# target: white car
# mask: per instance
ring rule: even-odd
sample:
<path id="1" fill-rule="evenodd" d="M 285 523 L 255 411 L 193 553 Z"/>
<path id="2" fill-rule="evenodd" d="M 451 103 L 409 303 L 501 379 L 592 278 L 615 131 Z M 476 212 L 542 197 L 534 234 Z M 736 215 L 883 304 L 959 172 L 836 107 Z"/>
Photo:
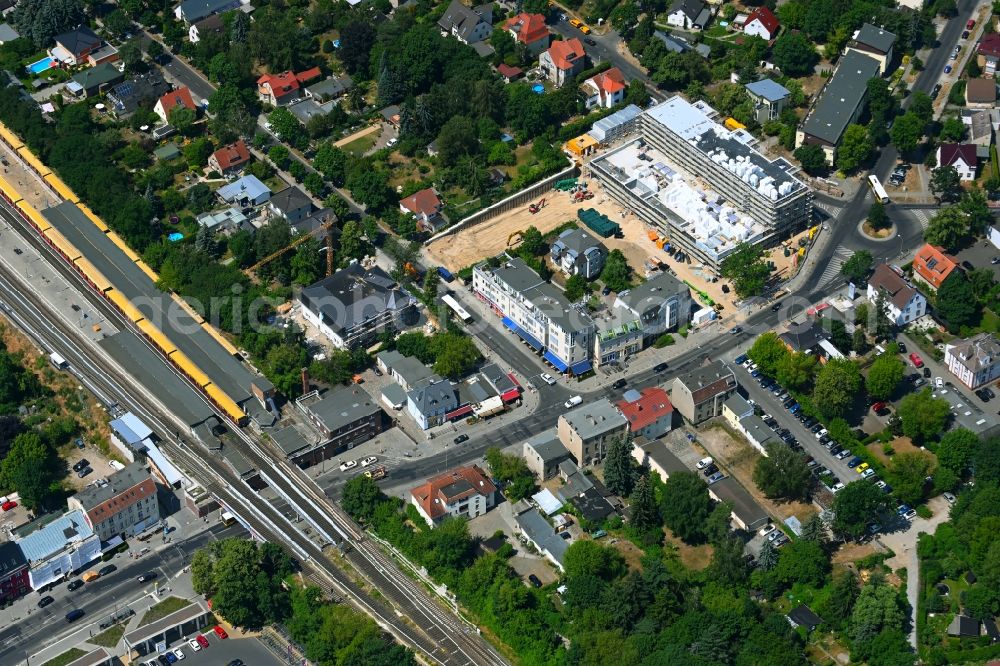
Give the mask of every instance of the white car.
<path id="1" fill-rule="evenodd" d="M 758 532 L 762 536 L 766 536 L 775 530 L 775 526 L 772 524 L 768 524 Z"/>
<path id="2" fill-rule="evenodd" d="M 571 408 L 582 403 L 582 397 L 578 395 L 577 396 L 573 396 L 568 400 L 564 404 L 564 406 L 567 410 Z"/>
<path id="3" fill-rule="evenodd" d="M 192 649 L 195 652 L 201 651 L 201 647 L 195 639 L 190 639 L 189 641 L 188 639 L 188 644 Z"/>
<path id="4" fill-rule="evenodd" d="M 871 468 L 867 468 L 862 472 L 861 477 L 863 479 L 867 479 L 874 475 L 875 471 Z"/>
<path id="5" fill-rule="evenodd" d="M 556 381 L 554 377 L 548 373 L 542 373 L 540 376 L 545 383 L 549 385 L 555 385 Z"/>
<path id="6" fill-rule="evenodd" d="M 395 146 L 398 142 L 398 139 L 395 137 L 388 139 L 386 146 L 387 144 L 387 147 L 391 147 Z"/>
<path id="7" fill-rule="evenodd" d="M 340 465 L 340 471 L 347 471 L 356 467 L 358 463 L 354 460 L 350 460 L 345 462 Z"/>
<path id="8" fill-rule="evenodd" d="M 713 464 L 714 460 L 712 457 L 708 457 L 701 459 L 696 465 L 696 469 L 700 470 L 704 469 Z"/>
<path id="9" fill-rule="evenodd" d="M 837 482 L 831 489 L 832 493 L 837 493 L 845 487 L 843 483 L 841 482 Z"/>
<path id="10" fill-rule="evenodd" d="M 934 378 L 934 382 L 936 387 L 941 389 L 944 385 L 943 379 L 939 376 Z"/>
<path id="11" fill-rule="evenodd" d="M 814 434 L 816 439 L 820 439 L 824 436 L 828 434 L 828 430 L 825 428 L 823 428 Z"/>
<path id="12" fill-rule="evenodd" d="M 377 462 L 378 458 L 374 456 L 370 456 L 361 460 L 361 466 L 366 467 L 371 465 Z"/>
<path id="13" fill-rule="evenodd" d="M 179 648 L 176 648 L 172 650 L 172 651 L 175 656 L 178 660 L 182 660 L 186 658 L 186 656 L 183 651 Z"/>

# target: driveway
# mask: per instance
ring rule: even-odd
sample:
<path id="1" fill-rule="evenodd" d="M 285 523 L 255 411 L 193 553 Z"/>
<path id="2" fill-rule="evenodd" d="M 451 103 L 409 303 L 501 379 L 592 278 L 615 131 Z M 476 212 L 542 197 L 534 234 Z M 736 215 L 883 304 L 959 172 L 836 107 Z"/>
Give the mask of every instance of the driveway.
<path id="1" fill-rule="evenodd" d="M 895 570 L 906 567 L 907 573 L 907 598 L 911 608 L 911 627 L 909 639 L 912 646 L 916 648 L 916 620 L 917 598 L 919 590 L 918 560 L 916 549 L 917 539 L 920 533 L 934 534 L 938 525 L 948 520 L 951 506 L 940 496 L 932 499 L 926 503 L 933 513 L 930 519 L 914 518 L 908 529 L 881 535 L 878 540 L 882 545 L 890 549 L 895 553 L 894 557 L 886 561 L 886 565 Z"/>

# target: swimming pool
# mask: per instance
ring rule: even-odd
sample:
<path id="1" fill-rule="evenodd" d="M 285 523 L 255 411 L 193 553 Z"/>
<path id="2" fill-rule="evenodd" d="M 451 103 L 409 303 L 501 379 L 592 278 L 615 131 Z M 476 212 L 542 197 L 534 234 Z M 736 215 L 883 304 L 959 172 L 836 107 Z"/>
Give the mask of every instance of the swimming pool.
<path id="1" fill-rule="evenodd" d="M 537 93 L 538 94 L 543 94 L 544 92 L 544 86 L 541 84 L 534 84 L 532 87 L 533 92 Z"/>
<path id="2" fill-rule="evenodd" d="M 35 62 L 26 67 L 30 73 L 39 74 L 55 66 L 55 60 L 50 57 L 46 57 Z"/>
<path id="3" fill-rule="evenodd" d="M 168 235 L 168 240 L 172 242 L 176 242 L 182 240 L 185 236 L 181 233 L 177 232 L 173 232 Z"/>

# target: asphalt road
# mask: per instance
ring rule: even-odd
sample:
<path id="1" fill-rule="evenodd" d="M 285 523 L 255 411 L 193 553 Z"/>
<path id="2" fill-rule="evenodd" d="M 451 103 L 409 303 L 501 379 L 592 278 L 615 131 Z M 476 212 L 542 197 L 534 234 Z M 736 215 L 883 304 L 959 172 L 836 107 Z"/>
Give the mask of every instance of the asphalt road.
<path id="1" fill-rule="evenodd" d="M 11 664 L 20 663 L 66 635 L 92 625 L 95 634 L 99 633 L 98 622 L 118 609 L 131 604 L 146 595 L 154 585 L 136 583 L 136 576 L 149 571 L 157 573 L 160 586 L 170 580 L 188 564 L 193 553 L 213 540 L 246 535 L 246 531 L 238 525 L 227 527 L 218 524 L 182 541 L 170 544 L 165 550 L 151 552 L 137 560 L 130 559 L 125 553 L 117 556 L 110 562 L 119 569 L 70 593 L 65 582 L 46 592 L 31 592 L 10 609 L 3 611 L 6 626 L 0 633 L 0 663 Z M 71 625 L 66 623 L 64 617 L 67 612 L 77 608 L 84 610 L 86 614 L 83 619 Z M 42 609 L 37 609 L 37 601 L 44 596 L 53 596 L 55 601 Z M 88 570 L 96 570 L 107 563 L 95 562 Z"/>

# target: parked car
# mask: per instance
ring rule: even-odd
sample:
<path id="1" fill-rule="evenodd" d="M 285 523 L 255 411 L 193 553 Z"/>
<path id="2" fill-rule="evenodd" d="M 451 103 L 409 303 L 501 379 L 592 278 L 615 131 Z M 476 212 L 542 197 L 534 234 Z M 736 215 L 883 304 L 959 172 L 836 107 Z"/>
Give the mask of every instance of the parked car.
<path id="1" fill-rule="evenodd" d="M 975 268 L 973 264 L 967 260 L 965 260 L 961 262 L 962 267 L 969 271 L 975 270 Z"/>
<path id="2" fill-rule="evenodd" d="M 112 564 L 111 565 L 107 565 L 99 569 L 98 574 L 102 577 L 109 575 L 117 570 L 117 567 Z"/>
<path id="3" fill-rule="evenodd" d="M 950 492 L 946 492 L 942 494 L 944 498 L 949 504 L 954 504 L 956 500 L 956 499 L 955 495 Z"/>
<path id="4" fill-rule="evenodd" d="M 938 83 L 933 88 L 930 95 L 932 99 L 936 99 L 940 93 L 942 88 L 942 84 Z"/>
<path id="5" fill-rule="evenodd" d="M 340 471 L 347 471 L 356 467 L 358 463 L 356 460 L 344 461 L 340 466 Z"/>
<path id="6" fill-rule="evenodd" d="M 72 468 L 75 473 L 91 465 L 86 459 L 82 459 L 74 464 Z"/>
<path id="7" fill-rule="evenodd" d="M 660 363 L 653 367 L 654 372 L 659 373 L 663 372 L 668 368 L 668 364 L 666 363 Z"/>
<path id="8" fill-rule="evenodd" d="M 4 512 L 10 511 L 18 506 L 17 502 L 12 500 L 4 501 L 0 508 Z"/>
<path id="9" fill-rule="evenodd" d="M 228 638 L 228 634 L 220 625 L 216 625 L 213 629 L 213 631 L 220 639 L 224 639 Z"/>
<path id="10" fill-rule="evenodd" d="M 932 374 L 930 368 L 925 367 L 922 371 L 923 377 L 926 379 L 930 379 L 930 378 Z"/>
<path id="11" fill-rule="evenodd" d="M 934 378 L 934 383 L 936 387 L 940 389 L 944 387 L 944 380 L 939 376 Z"/>
<path id="12" fill-rule="evenodd" d="M 853 469 L 863 462 L 861 458 L 855 455 L 847 464 L 849 468 Z"/>
<path id="13" fill-rule="evenodd" d="M 709 466 L 713 464 L 714 460 L 712 457 L 706 457 L 696 462 L 696 468 L 700 470 L 704 469 Z"/>
<path id="14" fill-rule="evenodd" d="M 210 644 L 207 638 L 203 634 L 199 634 L 196 638 L 197 644 L 202 648 L 208 648 Z"/>
<path id="15" fill-rule="evenodd" d="M 821 429 L 815 432 L 815 435 L 816 439 L 820 439 L 825 436 L 828 435 L 828 430 L 825 428 L 821 428 Z"/>
<path id="16" fill-rule="evenodd" d="M 76 579 L 68 583 L 67 588 L 68 591 L 73 591 L 80 588 L 84 585 L 84 581 L 80 579 Z"/>
<path id="17" fill-rule="evenodd" d="M 921 357 L 915 352 L 909 354 L 909 358 L 913 365 L 917 368 L 922 368 L 924 364 Z"/>
<path id="18" fill-rule="evenodd" d="M 612 385 L 612 389 L 620 389 L 624 388 L 627 384 L 627 380 L 623 379 L 617 379 Z"/>
<path id="19" fill-rule="evenodd" d="M 709 477 L 719 471 L 719 468 L 713 463 L 701 471 L 705 477 Z"/>
<path id="20" fill-rule="evenodd" d="M 901 354 L 905 354 L 907 353 L 907 349 L 905 343 L 898 341 L 897 344 L 898 349 Z"/>
<path id="21" fill-rule="evenodd" d="M 188 644 L 194 652 L 199 652 L 202 648 L 200 641 L 194 639 L 188 640 Z"/>
<path id="22" fill-rule="evenodd" d="M 469 440 L 469 436 L 466 434 L 462 434 L 454 438 L 454 442 L 455 444 L 459 444 L 464 443 L 464 442 Z"/>
<path id="23" fill-rule="evenodd" d="M 944 68 L 944 74 L 949 74 L 951 73 L 953 68 L 951 64 L 947 64 Z"/>
<path id="24" fill-rule="evenodd" d="M 725 478 L 724 474 L 720 472 L 716 472 L 716 473 L 709 477 L 707 481 L 709 485 L 713 484 Z"/>
<path id="25" fill-rule="evenodd" d="M 772 303 L 771 310 L 773 312 L 777 312 L 781 307 L 781 302 L 777 302 L 773 304 Z"/>
<path id="26" fill-rule="evenodd" d="M 861 477 L 863 479 L 868 479 L 874 476 L 875 475 L 875 471 L 873 469 L 869 468 L 862 472 Z"/>
<path id="27" fill-rule="evenodd" d="M 56 600 L 51 596 L 44 596 L 37 602 L 37 607 L 40 609 L 44 608 Z"/>
<path id="28" fill-rule="evenodd" d="M 843 460 L 848 457 L 852 455 L 852 451 L 845 449 L 837 453 L 835 456 L 837 460 Z"/>

